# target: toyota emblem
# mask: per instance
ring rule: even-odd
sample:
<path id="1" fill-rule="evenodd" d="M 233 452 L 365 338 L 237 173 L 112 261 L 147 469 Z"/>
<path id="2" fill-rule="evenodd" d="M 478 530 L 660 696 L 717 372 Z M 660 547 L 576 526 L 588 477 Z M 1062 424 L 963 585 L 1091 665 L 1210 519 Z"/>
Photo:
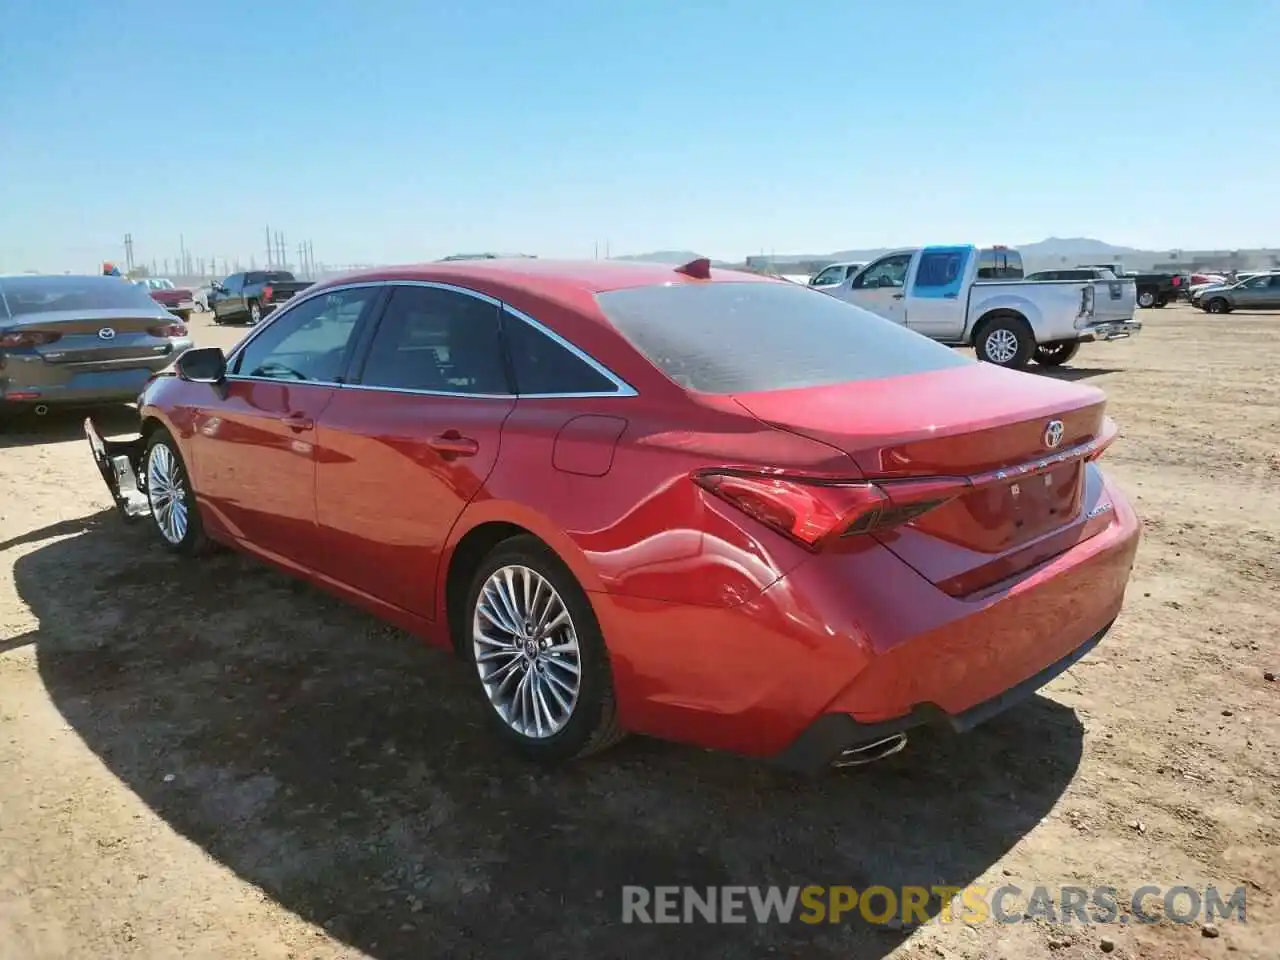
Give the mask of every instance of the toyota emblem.
<path id="1" fill-rule="evenodd" d="M 1060 445 L 1063 439 L 1065 432 L 1065 428 L 1062 420 L 1053 420 L 1048 422 L 1045 428 L 1043 436 L 1043 441 L 1046 448 L 1053 449 Z"/>
<path id="2" fill-rule="evenodd" d="M 97 333 L 98 337 L 103 340 L 111 340 L 115 338 L 116 332 L 112 327 L 102 327 Z"/>

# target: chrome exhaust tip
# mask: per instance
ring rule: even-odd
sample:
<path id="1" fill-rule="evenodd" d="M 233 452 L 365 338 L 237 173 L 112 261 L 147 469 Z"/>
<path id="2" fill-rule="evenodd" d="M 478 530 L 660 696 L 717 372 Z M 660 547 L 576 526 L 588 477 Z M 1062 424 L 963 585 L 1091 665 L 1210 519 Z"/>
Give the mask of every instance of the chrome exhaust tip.
<path id="1" fill-rule="evenodd" d="M 44 416 L 48 414 L 50 408 L 45 404 L 38 404 L 32 409 L 36 416 Z"/>
<path id="2" fill-rule="evenodd" d="M 864 745 L 843 750 L 831 765 L 836 768 L 854 767 L 870 764 L 896 754 L 906 747 L 908 740 L 906 733 L 898 733 Z"/>

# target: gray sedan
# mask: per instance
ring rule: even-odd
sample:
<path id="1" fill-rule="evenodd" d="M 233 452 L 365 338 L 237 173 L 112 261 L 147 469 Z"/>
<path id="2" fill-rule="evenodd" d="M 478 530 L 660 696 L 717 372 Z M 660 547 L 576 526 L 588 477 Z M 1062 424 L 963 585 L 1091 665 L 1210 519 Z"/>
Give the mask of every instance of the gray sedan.
<path id="1" fill-rule="evenodd" d="M 135 400 L 147 380 L 193 345 L 186 326 L 141 288 L 119 277 L 58 275 L 0 276 L 0 416 L 30 408 L 40 415 L 54 405 L 88 405 Z"/>
<path id="2" fill-rule="evenodd" d="M 1272 272 L 1253 276 L 1234 285 L 1203 291 L 1196 302 L 1205 312 L 1218 314 L 1227 313 L 1237 309 L 1280 309 L 1280 272 Z"/>

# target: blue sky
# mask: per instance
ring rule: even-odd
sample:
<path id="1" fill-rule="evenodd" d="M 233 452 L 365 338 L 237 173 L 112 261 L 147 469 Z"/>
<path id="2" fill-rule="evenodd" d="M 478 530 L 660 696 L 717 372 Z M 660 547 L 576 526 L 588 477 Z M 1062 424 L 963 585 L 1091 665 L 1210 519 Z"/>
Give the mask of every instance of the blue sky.
<path id="1" fill-rule="evenodd" d="M 720 257 L 936 242 L 1028 242 L 1055 234 L 1154 248 L 1280 245 L 1280 79 L 1272 41 L 1280 32 L 1280 6 L 1273 0 L 1238 0 L 1221 7 L 1178 0 L 1006 3 L 922 0 L 909 4 L 581 0 L 461 3 L 221 3 L 9 3 L 0 37 L 0 270 L 94 269 L 103 258 L 123 258 L 122 234 L 132 232 L 139 261 L 176 256 L 181 232 L 196 256 L 263 258 L 265 224 L 284 232 L 289 247 L 310 238 L 317 260 L 332 263 L 407 261 L 478 249 L 589 257 L 597 240 L 617 254 L 679 247 Z"/>

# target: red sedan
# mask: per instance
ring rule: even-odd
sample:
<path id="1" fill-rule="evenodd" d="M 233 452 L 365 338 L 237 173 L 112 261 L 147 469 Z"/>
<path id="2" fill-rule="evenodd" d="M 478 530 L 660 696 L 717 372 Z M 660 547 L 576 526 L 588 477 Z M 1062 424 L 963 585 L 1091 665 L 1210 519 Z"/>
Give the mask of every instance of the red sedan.
<path id="1" fill-rule="evenodd" d="M 217 349 L 191 349 L 140 396 L 141 438 L 107 443 L 85 422 L 99 466 L 124 514 L 147 517 L 168 549 L 193 556 L 211 541 L 230 545 L 325 588 L 465 658 L 496 731 L 535 759 L 560 760 L 601 750 L 629 731 L 757 756 L 805 770 L 869 761 L 900 749 L 909 728 L 929 722 L 964 730 L 1038 688 L 1089 652 L 1119 614 L 1140 534 L 1135 513 L 1095 463 L 1117 433 L 1097 389 L 977 362 L 857 307 L 794 284 L 692 264 L 563 263 L 519 259 L 451 262 L 363 272 L 318 284 L 297 297 L 225 356 Z"/>

